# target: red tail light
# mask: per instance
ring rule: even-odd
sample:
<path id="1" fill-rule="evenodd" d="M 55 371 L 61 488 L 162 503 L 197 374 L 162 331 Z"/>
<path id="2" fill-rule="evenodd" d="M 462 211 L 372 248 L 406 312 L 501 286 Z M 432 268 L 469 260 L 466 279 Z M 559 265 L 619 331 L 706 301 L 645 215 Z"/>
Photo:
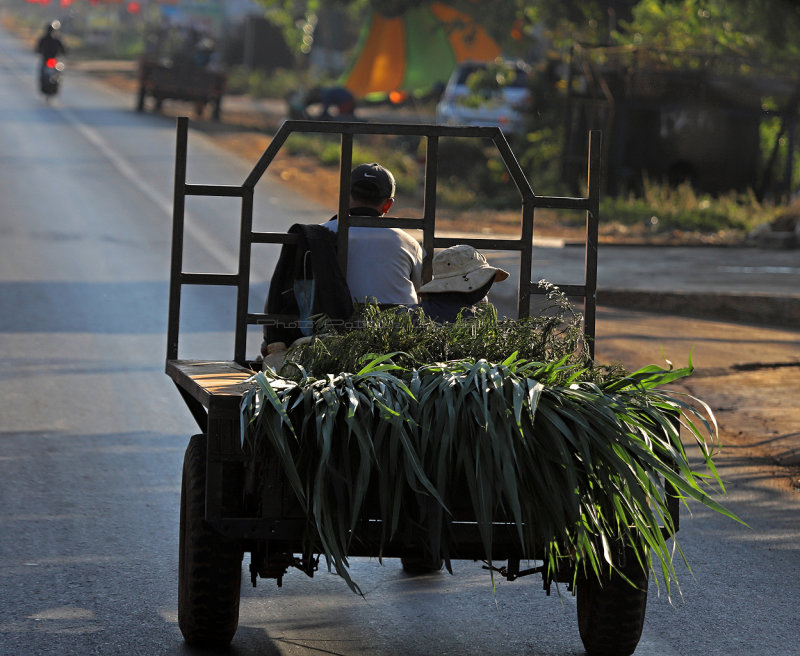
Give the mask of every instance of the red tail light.
<path id="1" fill-rule="evenodd" d="M 57 64 L 58 63 L 56 58 L 48 58 L 45 63 L 46 67 L 49 68 L 56 68 Z"/>

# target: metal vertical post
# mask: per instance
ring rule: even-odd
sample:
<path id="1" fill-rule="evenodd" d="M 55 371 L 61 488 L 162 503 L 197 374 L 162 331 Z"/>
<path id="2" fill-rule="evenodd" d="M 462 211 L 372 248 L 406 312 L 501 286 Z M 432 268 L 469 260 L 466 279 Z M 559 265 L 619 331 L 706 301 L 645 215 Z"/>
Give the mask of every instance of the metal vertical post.
<path id="1" fill-rule="evenodd" d="M 424 194 L 423 241 L 424 258 L 423 263 L 423 281 L 429 281 L 432 277 L 432 260 L 434 252 L 434 241 L 436 198 L 438 179 L 438 137 L 429 134 L 426 138 L 426 152 Z"/>
<path id="2" fill-rule="evenodd" d="M 188 123 L 188 117 L 177 117 L 177 128 L 173 202 L 172 246 L 167 339 L 167 360 L 175 360 L 178 356 L 179 324 L 180 316 L 183 243 L 185 204 L 185 195 Z"/>
<path id="3" fill-rule="evenodd" d="M 597 268 L 598 246 L 599 206 L 600 178 L 601 159 L 602 153 L 601 132 L 597 130 L 591 130 L 589 137 L 589 144 L 587 180 L 589 205 L 586 216 L 585 288 L 584 317 L 584 333 L 587 339 L 590 359 L 594 359 L 595 347 L 594 343 L 595 333 L 597 294 Z"/>
<path id="4" fill-rule="evenodd" d="M 340 169 L 340 183 L 337 228 L 337 256 L 342 273 L 346 278 L 347 272 L 348 250 L 350 184 L 352 164 L 353 135 L 349 133 L 342 133 L 341 138 Z"/>
<path id="5" fill-rule="evenodd" d="M 247 321 L 249 294 L 250 271 L 252 244 L 253 207 L 254 187 L 248 187 L 243 190 L 241 213 L 237 294 L 236 327 L 234 350 L 234 360 L 238 363 L 244 365 L 246 358 L 247 336 Z"/>
<path id="6" fill-rule="evenodd" d="M 525 195 L 522 201 L 522 217 L 521 240 L 519 267 L 519 290 L 517 312 L 518 318 L 530 316 L 531 279 L 533 248 L 534 198 Z"/>
<path id="7" fill-rule="evenodd" d="M 522 197 L 522 224 L 519 245 L 520 252 L 517 309 L 518 318 L 530 316 L 531 281 L 534 213 L 536 205 L 536 197 L 527 178 L 520 167 L 507 141 L 501 131 L 499 129 L 492 139 L 503 159 L 507 171 L 513 180 Z"/>

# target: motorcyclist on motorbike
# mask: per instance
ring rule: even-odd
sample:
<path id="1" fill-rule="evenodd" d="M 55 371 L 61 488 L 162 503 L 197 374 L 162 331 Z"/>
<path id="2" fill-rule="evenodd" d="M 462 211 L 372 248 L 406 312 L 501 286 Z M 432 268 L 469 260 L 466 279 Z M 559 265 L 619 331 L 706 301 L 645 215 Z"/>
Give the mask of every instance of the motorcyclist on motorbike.
<path id="1" fill-rule="evenodd" d="M 60 27 L 60 21 L 54 21 L 46 26 L 44 33 L 37 43 L 36 50 L 41 56 L 43 61 L 52 58 L 56 58 L 61 54 L 66 54 L 66 49 L 61 40 L 58 36 L 57 32 Z"/>
<path id="2" fill-rule="evenodd" d="M 37 43 L 35 51 L 41 56 L 39 74 L 40 87 L 44 92 L 46 85 L 46 78 L 48 66 L 47 61 L 57 59 L 59 55 L 66 54 L 66 49 L 57 32 L 60 27 L 60 21 L 54 21 L 47 25 L 44 33 Z"/>

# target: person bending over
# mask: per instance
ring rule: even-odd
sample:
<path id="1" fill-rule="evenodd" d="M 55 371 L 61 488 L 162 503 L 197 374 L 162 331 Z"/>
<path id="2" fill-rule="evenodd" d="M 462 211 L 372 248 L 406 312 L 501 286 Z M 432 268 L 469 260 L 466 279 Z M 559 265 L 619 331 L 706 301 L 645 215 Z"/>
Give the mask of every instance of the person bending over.
<path id="1" fill-rule="evenodd" d="M 433 279 L 418 289 L 420 300 L 419 305 L 428 317 L 440 323 L 455 321 L 460 313 L 464 316 L 474 315 L 476 303 L 488 302 L 488 293 L 493 283 L 505 280 L 510 275 L 504 270 L 490 265 L 482 254 L 471 246 L 462 244 L 450 247 L 439 252 L 433 258 Z"/>

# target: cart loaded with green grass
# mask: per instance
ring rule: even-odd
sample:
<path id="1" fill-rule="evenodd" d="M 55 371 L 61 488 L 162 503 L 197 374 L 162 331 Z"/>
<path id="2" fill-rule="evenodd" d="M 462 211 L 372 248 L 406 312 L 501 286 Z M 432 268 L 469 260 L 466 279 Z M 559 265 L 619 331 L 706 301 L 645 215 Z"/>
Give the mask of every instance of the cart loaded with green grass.
<path id="1" fill-rule="evenodd" d="M 679 369 L 651 366 L 634 372 L 594 362 L 600 133 L 589 134 L 587 197 L 570 198 L 535 195 L 500 130 L 493 128 L 285 121 L 241 187 L 186 183 L 187 119 L 178 119 L 171 284 L 166 369 L 200 428 L 186 449 L 181 492 L 178 621 L 187 644 L 226 645 L 237 629 L 243 555 L 248 552 L 251 581 L 274 578 L 279 585 L 292 567 L 312 577 L 321 561 L 357 593 L 361 590 L 348 568 L 351 557 L 400 558 L 407 570 L 448 568 L 454 559 L 476 561 L 488 571 L 487 581 L 540 576 L 546 592 L 576 593 L 580 636 L 589 654 L 632 654 L 643 627 L 650 574 L 670 587 L 680 504 L 692 499 L 727 514 L 706 492 L 707 482 L 722 486 L 711 460 L 716 429 L 712 412 L 702 402 L 669 389 L 672 382 L 691 373 L 691 363 Z M 422 217 L 340 218 L 336 247 L 341 268 L 346 269 L 348 229 L 353 226 L 391 226 L 420 231 L 425 255 L 423 278 L 429 280 L 434 250 L 465 242 L 484 251 L 510 251 L 520 256 L 516 318 L 501 318 L 490 304 L 452 323 L 436 324 L 420 310 L 359 306 L 352 321 L 337 325 L 317 316 L 312 338 L 290 350 L 278 371 L 246 357 L 248 329 L 273 322 L 296 322 L 299 317 L 271 315 L 249 309 L 250 262 L 254 245 L 297 243 L 296 234 L 253 231 L 253 191 L 290 133 L 324 133 L 340 139 L 339 217 L 347 217 L 354 136 L 390 135 L 418 139 L 426 153 Z M 453 238 L 436 233 L 438 147 L 441 139 L 480 139 L 493 144 L 521 198 L 520 234 L 512 238 Z M 184 206 L 187 196 L 221 196 L 241 199 L 238 270 L 234 275 L 183 271 Z M 181 293 L 185 285 L 234 287 L 237 295 L 234 352 L 230 361 L 186 360 L 177 358 Z M 531 282 L 534 217 L 541 207 L 586 213 L 585 275 L 583 285 Z M 698 446 L 702 471 L 693 470 L 680 434 Z M 583 298 L 581 311 L 573 309 L 574 298 Z"/>

